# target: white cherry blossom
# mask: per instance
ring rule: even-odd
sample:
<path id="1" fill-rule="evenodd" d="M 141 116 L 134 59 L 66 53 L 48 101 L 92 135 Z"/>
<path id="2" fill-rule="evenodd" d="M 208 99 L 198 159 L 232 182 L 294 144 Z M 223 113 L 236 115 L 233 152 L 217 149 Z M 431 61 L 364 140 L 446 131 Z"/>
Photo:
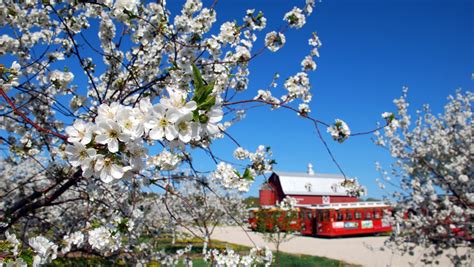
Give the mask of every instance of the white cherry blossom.
<path id="1" fill-rule="evenodd" d="M 72 166 L 76 167 L 80 166 L 82 170 L 85 177 L 88 177 L 92 176 L 94 168 L 94 161 L 97 153 L 94 148 L 88 148 L 81 143 L 75 142 L 73 144 L 66 147 L 66 153 L 69 162 Z"/>
<path id="2" fill-rule="evenodd" d="M 184 143 L 189 143 L 192 139 L 196 139 L 198 136 L 198 125 L 197 123 L 192 121 L 193 117 L 191 113 L 187 113 L 179 118 L 175 123 L 177 132 L 178 132 L 178 139 Z"/>
<path id="3" fill-rule="evenodd" d="M 65 88 L 67 87 L 69 83 L 71 83 L 74 78 L 74 75 L 70 72 L 63 72 L 56 70 L 52 72 L 51 73 L 49 78 L 51 83 L 58 88 Z"/>
<path id="4" fill-rule="evenodd" d="M 20 242 L 17 238 L 15 234 L 10 234 L 7 230 L 5 233 L 6 241 L 13 246 L 12 253 L 13 251 L 13 256 L 17 257 L 19 250 Z"/>
<path id="5" fill-rule="evenodd" d="M 282 33 L 273 31 L 268 33 L 267 34 L 265 38 L 265 45 L 270 51 L 275 52 L 282 48 L 286 41 L 286 39 L 284 35 Z"/>
<path id="6" fill-rule="evenodd" d="M 122 12 L 125 10 L 133 13 L 136 12 L 137 8 L 137 6 L 139 3 L 139 1 L 137 0 L 116 0 L 113 7 L 117 12 L 118 13 Z"/>
<path id="7" fill-rule="evenodd" d="M 174 140 L 178 135 L 178 133 L 174 125 L 181 115 L 175 110 L 170 109 L 166 110 L 164 106 L 160 105 L 156 105 L 154 108 L 152 121 L 147 122 L 147 127 L 151 129 L 149 133 L 150 138 L 154 140 L 164 140 L 165 138 L 170 141 Z"/>
<path id="8" fill-rule="evenodd" d="M 311 56 L 306 56 L 302 62 L 301 61 L 302 70 L 305 71 L 312 71 L 316 70 L 316 64 Z"/>
<path id="9" fill-rule="evenodd" d="M 102 226 L 94 229 L 88 232 L 89 237 L 88 238 L 88 242 L 92 248 L 98 251 L 105 252 L 114 252 L 119 248 L 120 244 L 120 238 L 118 234 L 113 235 L 108 227 Z"/>
<path id="10" fill-rule="evenodd" d="M 327 128 L 327 132 L 330 133 L 334 140 L 339 142 L 340 143 L 344 142 L 350 135 L 350 130 L 348 126 L 343 120 L 337 119 L 336 119 L 334 124 L 330 126 Z"/>
<path id="11" fill-rule="evenodd" d="M 127 142 L 130 138 L 130 136 L 122 132 L 121 128 L 116 122 L 112 121 L 103 121 L 98 124 L 96 130 L 97 136 L 95 137 L 95 141 L 100 144 L 107 145 L 108 150 L 113 153 L 118 152 L 119 150 L 119 141 L 123 142 Z"/>
<path id="12" fill-rule="evenodd" d="M 300 28 L 306 23 L 306 19 L 305 16 L 300 8 L 296 7 L 294 7 L 291 11 L 287 12 L 284 16 L 284 20 L 288 22 L 289 26 L 295 28 Z"/>
<path id="13" fill-rule="evenodd" d="M 95 171 L 98 173 L 101 180 L 106 183 L 112 182 L 115 179 L 119 179 L 123 177 L 124 173 L 130 169 L 132 168 L 128 166 L 126 167 L 121 166 L 121 165 L 116 163 L 113 158 L 101 155 L 96 155 Z"/>
<path id="14" fill-rule="evenodd" d="M 234 44 L 238 42 L 239 40 L 239 34 L 237 31 L 237 25 L 233 22 L 226 22 L 222 24 L 220 28 L 220 32 L 218 36 L 219 40 L 224 44 L 231 43 L 229 44 Z"/>
<path id="15" fill-rule="evenodd" d="M 33 265 L 39 266 L 40 264 L 44 264 L 49 262 L 57 257 L 57 252 L 58 246 L 46 238 L 42 236 L 38 236 L 36 237 L 30 238 L 28 242 L 36 254 L 34 258 L 34 262 Z"/>
<path id="16" fill-rule="evenodd" d="M 71 142 L 79 142 L 83 144 L 84 145 L 86 145 L 91 142 L 92 138 L 93 130 L 92 125 L 88 123 L 81 120 L 77 120 L 72 124 L 74 125 L 66 127 L 66 132 L 68 135 L 68 141 Z"/>

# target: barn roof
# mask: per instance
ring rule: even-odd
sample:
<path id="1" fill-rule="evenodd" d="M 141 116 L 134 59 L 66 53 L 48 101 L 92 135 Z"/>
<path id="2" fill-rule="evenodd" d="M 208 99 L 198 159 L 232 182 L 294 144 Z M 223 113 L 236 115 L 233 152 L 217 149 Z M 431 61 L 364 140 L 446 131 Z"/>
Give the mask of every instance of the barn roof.
<path id="1" fill-rule="evenodd" d="M 312 174 L 304 173 L 278 172 L 274 172 L 278 176 L 284 194 L 289 195 L 315 195 L 338 196 L 348 196 L 346 189 L 340 185 L 344 178 L 342 175 L 332 174 L 326 174 L 316 173 Z"/>

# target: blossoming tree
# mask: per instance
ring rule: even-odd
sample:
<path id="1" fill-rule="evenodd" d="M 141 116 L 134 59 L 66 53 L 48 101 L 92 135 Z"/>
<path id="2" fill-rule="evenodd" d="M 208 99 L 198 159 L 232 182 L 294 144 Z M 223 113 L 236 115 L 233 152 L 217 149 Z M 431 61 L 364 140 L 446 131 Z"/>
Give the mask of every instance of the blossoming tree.
<path id="1" fill-rule="evenodd" d="M 179 15 L 172 15 L 163 0 L 149 3 L 132 0 L 85 0 L 81 1 L 1 1 L 0 6 L 0 23 L 3 27 L 0 38 L 0 54 L 3 63 L 0 67 L 0 145 L 4 153 L 0 185 L 0 233 L 4 233 L 17 252 L 21 243 L 35 252 L 35 264 L 45 263 L 55 258 L 58 252 L 65 254 L 73 248 L 82 248 L 104 255 L 118 255 L 121 250 L 127 252 L 145 251 L 138 242 L 140 235 L 132 231 L 149 233 L 166 226 L 147 223 L 155 219 L 150 214 L 162 215 L 163 196 L 151 195 L 151 191 L 172 195 L 174 174 L 187 168 L 193 177 L 203 176 L 193 163 L 193 151 L 203 151 L 216 163 L 216 171 L 208 176 L 228 190 L 246 191 L 255 177 L 273 169 L 269 150 L 261 145 L 254 153 L 242 148 L 226 129 L 244 118 L 245 105 L 258 103 L 289 110 L 314 124 L 319 137 L 328 148 L 319 127 L 327 127 L 333 139 L 342 142 L 352 135 L 347 124 L 338 119 L 332 126 L 310 116 L 311 87 L 308 72 L 315 70 L 321 42 L 315 33 L 309 39 L 308 55 L 301 62 L 301 70 L 286 78 L 281 89 L 277 87 L 279 76 L 275 76 L 268 90 L 258 90 L 251 99 L 242 99 L 241 94 L 248 89 L 249 63 L 264 52 L 275 53 L 286 43 L 285 31 L 302 28 L 314 7 L 314 0 L 309 0 L 287 12 L 283 18 L 284 27 L 266 32 L 263 43 L 257 42 L 257 33 L 266 29 L 267 21 L 262 12 L 249 9 L 241 21 L 230 20 L 216 27 L 216 1 L 206 7 L 198 0 L 187 0 Z M 213 154 L 213 140 L 224 137 L 236 145 L 235 158 L 243 161 L 240 169 Z M 222 255 L 213 250 L 207 257 L 216 261 L 230 259 L 247 266 L 259 255 L 268 260 L 268 253 L 256 249 L 245 259 L 228 252 Z M 53 225 L 59 225 L 53 235 L 47 232 Z M 349 181 L 357 195 L 359 189 L 354 181 Z"/>
<path id="2" fill-rule="evenodd" d="M 297 199 L 287 196 L 281 202 L 277 204 L 278 209 L 274 210 L 266 210 L 264 209 L 260 210 L 256 213 L 257 221 L 257 231 L 261 233 L 264 240 L 269 243 L 273 244 L 275 248 L 275 262 L 276 266 L 280 266 L 280 247 L 283 243 L 287 242 L 293 238 L 295 233 L 295 227 L 298 223 L 298 212 L 296 207 Z"/>
<path id="3" fill-rule="evenodd" d="M 457 92 L 455 96 L 449 96 L 449 101 L 444 108 L 444 114 L 435 115 L 430 112 L 429 106 L 425 106 L 423 111 L 418 111 L 416 119 L 413 124 L 408 108 L 406 88 L 402 97 L 394 101 L 397 107 L 397 114 L 385 112 L 383 116 L 389 124 L 382 133 L 377 131 L 376 144 L 386 148 L 395 160 L 390 173 L 385 171 L 378 165 L 385 182 L 379 182 L 382 188 L 387 187 L 394 211 L 394 225 L 400 225 L 399 230 L 392 235 L 391 244 L 405 252 L 414 253 L 414 249 L 418 246 L 426 248 L 423 257 L 426 263 L 436 262 L 436 257 L 446 251 L 455 266 L 472 262 L 471 258 L 474 223 L 474 188 L 472 156 L 473 143 L 472 120 L 472 103 L 474 99 L 472 92 Z"/>
<path id="4" fill-rule="evenodd" d="M 205 248 L 211 242 L 210 238 L 215 229 L 219 225 L 225 225 L 240 224 L 245 218 L 246 214 L 244 205 L 242 199 L 236 190 L 226 190 L 219 184 L 211 180 L 207 180 L 202 178 L 194 179 L 185 176 L 186 180 L 182 181 L 176 193 L 171 197 L 163 197 L 163 203 L 168 206 L 169 212 L 173 219 L 179 226 L 184 227 L 205 242 Z"/>

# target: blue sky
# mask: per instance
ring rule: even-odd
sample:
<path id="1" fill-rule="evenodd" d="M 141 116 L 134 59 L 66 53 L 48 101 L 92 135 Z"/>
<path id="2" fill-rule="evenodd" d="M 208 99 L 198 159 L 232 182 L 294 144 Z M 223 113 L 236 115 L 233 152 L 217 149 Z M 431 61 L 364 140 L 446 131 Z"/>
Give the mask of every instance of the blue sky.
<path id="1" fill-rule="evenodd" d="M 249 90 L 253 92 L 267 86 L 274 72 L 279 72 L 283 80 L 300 70 L 300 62 L 309 51 L 307 40 L 313 31 L 317 32 L 323 44 L 320 50 L 321 57 L 317 60 L 318 70 L 310 74 L 313 98 L 311 105 L 312 116 L 327 122 L 340 118 L 346 121 L 353 132 L 358 132 L 373 129 L 384 111 L 394 111 L 393 99 L 400 97 L 403 85 L 409 87 L 409 98 L 412 109 L 420 109 L 424 103 L 429 104 L 435 112 L 440 112 L 446 102 L 446 97 L 457 89 L 472 90 L 474 67 L 474 6 L 472 1 L 403 0 L 340 1 L 335 0 L 318 3 L 312 16 L 308 18 L 304 28 L 297 31 L 291 30 L 286 33 L 287 43 L 277 54 L 267 52 L 250 64 L 251 73 Z M 277 163 L 275 170 L 304 172 L 308 163 L 312 163 L 316 172 L 337 173 L 337 169 L 326 152 L 309 121 L 298 118 L 295 114 L 284 110 L 272 111 L 265 107 L 249 111 L 245 120 L 233 126 L 229 131 L 246 148 L 253 151 L 260 143 L 271 146 Z M 390 158 L 387 152 L 371 143 L 372 135 L 353 137 L 342 144 L 332 141 L 326 133 L 325 138 L 347 175 L 358 178 L 369 190 L 369 196 L 379 197 L 384 193 L 373 183 L 378 176 L 375 166 L 376 161 L 389 168 Z M 218 24 L 227 20 L 241 19 L 248 7 L 263 11 L 268 20 L 267 32 L 283 25 L 282 16 L 295 5 L 301 5 L 304 1 L 236 1 L 219 1 L 217 6 Z M 229 140 L 216 142 L 214 149 L 222 157 L 227 158 L 235 147 Z M 248 195 L 256 195 L 263 178 L 258 178 Z M 275 88 L 275 93 L 283 89 Z M 259 36 L 260 45 L 263 38 Z"/>

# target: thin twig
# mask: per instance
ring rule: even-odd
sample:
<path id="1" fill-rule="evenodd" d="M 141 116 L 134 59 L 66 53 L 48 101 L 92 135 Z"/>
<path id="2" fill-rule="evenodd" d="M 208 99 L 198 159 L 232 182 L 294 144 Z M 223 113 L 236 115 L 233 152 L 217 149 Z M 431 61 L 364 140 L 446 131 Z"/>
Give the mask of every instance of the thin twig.
<path id="1" fill-rule="evenodd" d="M 27 123 L 31 125 L 37 130 L 40 132 L 42 132 L 53 135 L 65 141 L 67 141 L 67 136 L 58 133 L 48 129 L 42 127 L 27 117 L 27 116 L 17 109 L 15 105 L 8 96 L 3 89 L 4 88 L 0 88 L 0 93 L 16 114 L 23 118 L 23 120 Z"/>

